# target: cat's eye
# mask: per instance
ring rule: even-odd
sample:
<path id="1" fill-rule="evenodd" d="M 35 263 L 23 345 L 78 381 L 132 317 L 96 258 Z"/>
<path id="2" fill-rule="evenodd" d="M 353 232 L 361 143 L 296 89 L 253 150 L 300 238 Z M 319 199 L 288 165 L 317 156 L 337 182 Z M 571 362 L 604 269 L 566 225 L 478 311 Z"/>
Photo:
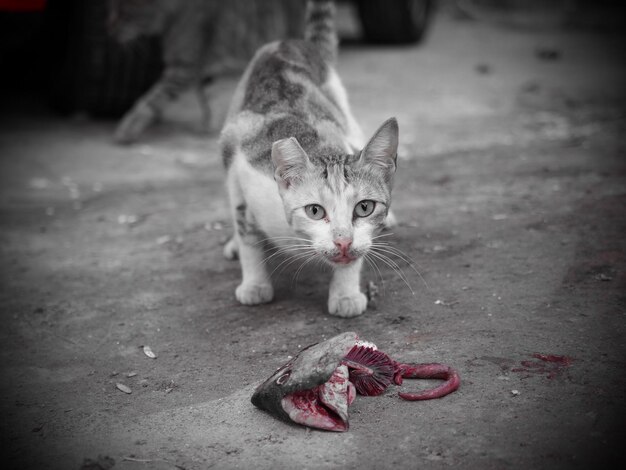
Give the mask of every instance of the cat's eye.
<path id="1" fill-rule="evenodd" d="M 309 218 L 313 219 L 314 220 L 320 220 L 325 217 L 325 211 L 323 207 L 317 204 L 311 204 L 306 206 L 305 207 L 305 212 Z"/>
<path id="2" fill-rule="evenodd" d="M 363 200 L 356 204 L 354 211 L 355 216 L 360 217 L 367 217 L 373 213 L 376 204 L 375 201 L 369 200 Z"/>

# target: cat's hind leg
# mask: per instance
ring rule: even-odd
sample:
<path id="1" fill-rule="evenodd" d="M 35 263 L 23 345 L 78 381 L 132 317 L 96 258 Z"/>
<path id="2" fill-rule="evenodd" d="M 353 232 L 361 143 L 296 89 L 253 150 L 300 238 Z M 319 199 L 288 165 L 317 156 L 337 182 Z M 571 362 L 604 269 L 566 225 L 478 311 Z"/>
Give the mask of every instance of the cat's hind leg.
<path id="1" fill-rule="evenodd" d="M 198 96 L 202 113 L 202 132 L 206 134 L 212 134 L 218 131 L 224 124 L 229 106 L 237 81 L 235 76 L 227 71 L 222 75 L 214 75 L 202 77 L 198 91 Z"/>
<path id="2" fill-rule="evenodd" d="M 265 262 L 265 254 L 263 241 L 265 237 L 258 227 L 244 199 L 235 176 L 232 171 L 228 183 L 231 208 L 235 227 L 235 232 L 230 248 L 235 249 L 238 254 L 242 273 L 242 281 L 235 291 L 236 298 L 241 303 L 247 305 L 255 305 L 270 302 L 273 298 L 274 292 Z"/>
<path id="3" fill-rule="evenodd" d="M 366 310 L 367 304 L 367 297 L 360 290 L 360 273 L 362 265 L 362 259 L 358 259 L 349 265 L 335 268 L 329 290 L 328 309 L 330 314 L 345 318 L 357 316 L 361 314 Z"/>
<path id="4" fill-rule="evenodd" d="M 206 134 L 210 134 L 213 130 L 214 126 L 214 119 L 212 111 L 212 90 L 215 81 L 213 76 L 202 77 L 197 91 L 202 114 L 201 130 Z"/>
<path id="5" fill-rule="evenodd" d="M 148 92 L 141 97 L 129 111 L 125 114 L 115 130 L 114 139 L 117 143 L 126 144 L 134 141 L 151 125 L 155 122 L 165 109 L 167 105 L 189 87 L 196 78 L 191 68 L 183 67 L 168 67 L 161 78 L 156 82 Z"/>

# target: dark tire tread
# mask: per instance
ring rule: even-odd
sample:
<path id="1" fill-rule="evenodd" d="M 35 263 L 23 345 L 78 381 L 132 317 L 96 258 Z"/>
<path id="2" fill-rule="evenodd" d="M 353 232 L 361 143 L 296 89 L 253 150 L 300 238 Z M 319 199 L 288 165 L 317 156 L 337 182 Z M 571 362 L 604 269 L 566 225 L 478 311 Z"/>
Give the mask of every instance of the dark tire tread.
<path id="1" fill-rule="evenodd" d="M 428 27 L 433 8 L 432 0 L 360 0 L 357 5 L 366 40 L 373 43 L 394 44 L 408 44 L 420 42 L 424 37 Z M 411 13 L 417 11 L 417 15 Z"/>

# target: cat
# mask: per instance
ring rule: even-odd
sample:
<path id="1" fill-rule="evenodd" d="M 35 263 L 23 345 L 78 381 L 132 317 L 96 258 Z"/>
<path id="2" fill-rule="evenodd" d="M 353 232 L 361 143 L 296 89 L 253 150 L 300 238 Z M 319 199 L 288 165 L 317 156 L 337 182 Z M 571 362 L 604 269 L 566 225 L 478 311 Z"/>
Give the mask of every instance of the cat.
<path id="1" fill-rule="evenodd" d="M 109 0 L 108 28 L 111 35 L 122 43 L 129 43 L 141 36 L 159 36 L 162 44 L 164 71 L 158 80 L 134 105 L 123 117 L 115 131 L 114 140 L 119 143 L 129 143 L 135 141 L 150 125 L 156 121 L 170 103 L 190 87 L 196 87 L 202 114 L 202 128 L 207 132 L 216 127 L 215 117 L 210 110 L 214 94 L 220 91 L 215 81 L 220 77 L 241 73 L 258 47 L 271 40 L 300 36 L 303 28 L 304 4 L 301 0 L 162 0 Z"/>
<path id="2" fill-rule="evenodd" d="M 308 0 L 304 39 L 273 42 L 262 47 L 251 61 L 236 89 L 220 139 L 220 148 L 227 174 L 227 187 L 235 234 L 224 248 L 225 257 L 240 259 L 242 280 L 234 293 L 239 302 L 250 306 L 273 300 L 273 288 L 267 266 L 268 247 L 273 247 L 280 253 L 294 256 L 292 261 L 308 262 L 319 259 L 334 269 L 329 287 L 328 312 L 339 317 L 354 317 L 366 311 L 367 299 L 360 289 L 360 271 L 377 235 L 390 217 L 391 190 L 397 161 L 398 125 L 395 117 L 385 121 L 364 146 L 361 131 L 349 107 L 346 92 L 334 68 L 337 56 L 338 42 L 334 24 L 335 5 L 332 1 Z"/>

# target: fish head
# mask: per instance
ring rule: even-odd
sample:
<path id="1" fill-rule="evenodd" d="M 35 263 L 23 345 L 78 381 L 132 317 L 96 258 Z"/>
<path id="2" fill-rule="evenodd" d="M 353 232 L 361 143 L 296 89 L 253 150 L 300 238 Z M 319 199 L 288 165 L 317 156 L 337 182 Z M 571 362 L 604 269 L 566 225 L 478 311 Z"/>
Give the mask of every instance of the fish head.
<path id="1" fill-rule="evenodd" d="M 405 378 L 442 379 L 444 383 L 434 388 L 414 393 L 398 393 L 401 398 L 412 401 L 440 398 L 459 388 L 460 380 L 457 370 L 443 364 L 435 363 L 408 364 L 395 361 L 371 343 L 360 340 L 355 332 L 346 332 L 306 348 L 276 371 L 272 376 L 256 388 L 251 400 L 254 405 L 279 418 L 306 426 L 329 431 L 347 431 L 349 426 L 348 419 L 348 407 L 353 401 L 357 393 L 366 396 L 379 396 L 393 383 L 400 386 Z"/>
<path id="2" fill-rule="evenodd" d="M 357 343 L 359 337 L 353 332 L 346 332 L 322 342 L 309 346 L 281 367 L 268 379 L 257 387 L 251 400 L 254 405 L 281 419 L 316 428 L 331 431 L 346 431 L 348 427 L 348 406 L 354 399 L 356 391 L 349 379 L 348 367 L 341 364 L 343 359 Z"/>

